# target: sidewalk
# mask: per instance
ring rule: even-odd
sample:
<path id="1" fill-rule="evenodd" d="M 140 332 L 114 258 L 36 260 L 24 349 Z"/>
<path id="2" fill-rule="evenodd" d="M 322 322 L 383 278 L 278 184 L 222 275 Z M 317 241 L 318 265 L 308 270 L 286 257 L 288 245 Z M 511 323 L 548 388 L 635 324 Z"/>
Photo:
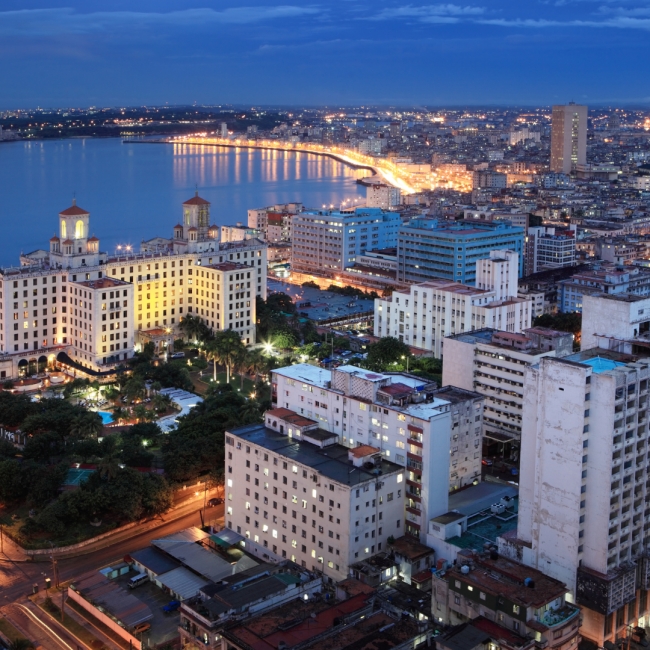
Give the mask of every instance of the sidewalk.
<path id="1" fill-rule="evenodd" d="M 55 549 L 54 555 L 58 559 L 75 557 L 88 554 L 108 547 L 119 542 L 154 529 L 195 512 L 202 508 L 205 499 L 209 500 L 213 496 L 218 496 L 219 488 L 208 491 L 206 497 L 202 492 L 197 496 L 193 496 L 176 505 L 165 514 L 152 519 L 139 522 L 137 526 L 122 530 L 118 530 L 97 541 L 91 541 L 83 547 L 68 551 Z M 0 554 L 0 562 L 50 562 L 51 558 L 49 553 L 37 556 L 28 556 L 22 548 L 5 535 L 3 535 L 4 554 Z"/>

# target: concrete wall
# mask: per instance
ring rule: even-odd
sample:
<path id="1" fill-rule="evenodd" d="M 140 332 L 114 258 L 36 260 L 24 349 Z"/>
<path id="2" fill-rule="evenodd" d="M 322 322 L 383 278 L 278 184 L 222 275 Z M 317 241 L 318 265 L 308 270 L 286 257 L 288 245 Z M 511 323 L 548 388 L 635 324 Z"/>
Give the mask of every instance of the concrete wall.
<path id="1" fill-rule="evenodd" d="M 520 539 L 532 544 L 532 566 L 565 583 L 575 593 L 576 572 L 579 558 L 578 547 L 582 541 L 579 537 L 582 493 L 583 450 L 583 437 L 586 385 L 586 377 L 591 371 L 586 367 L 567 363 L 544 357 L 537 368 L 528 368 L 525 375 L 520 471 L 519 516 L 517 534 Z"/>
<path id="2" fill-rule="evenodd" d="M 68 598 L 75 602 L 99 620 L 122 638 L 135 649 L 141 649 L 141 641 L 131 634 L 124 628 L 119 625 L 111 618 L 99 610 L 83 598 L 83 596 L 69 587 L 67 591 Z"/>

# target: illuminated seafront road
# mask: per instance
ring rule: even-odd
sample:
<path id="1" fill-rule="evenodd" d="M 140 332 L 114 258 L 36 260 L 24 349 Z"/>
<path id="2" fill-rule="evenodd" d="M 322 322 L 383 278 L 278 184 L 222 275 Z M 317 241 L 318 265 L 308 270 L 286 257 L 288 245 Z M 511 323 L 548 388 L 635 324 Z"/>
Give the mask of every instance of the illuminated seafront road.
<path id="1" fill-rule="evenodd" d="M 369 169 L 384 180 L 387 184 L 397 187 L 405 194 L 411 194 L 417 191 L 406 178 L 406 174 L 390 161 L 385 159 L 380 159 L 365 155 L 346 148 L 333 146 L 328 147 L 312 143 L 306 144 L 298 143 L 291 145 L 270 140 L 257 141 L 189 136 L 177 136 L 177 137 L 156 141 L 177 144 L 238 148 L 273 150 L 305 153 L 330 157 L 352 166 Z M 131 142 L 148 142 L 146 141 L 132 140 Z"/>

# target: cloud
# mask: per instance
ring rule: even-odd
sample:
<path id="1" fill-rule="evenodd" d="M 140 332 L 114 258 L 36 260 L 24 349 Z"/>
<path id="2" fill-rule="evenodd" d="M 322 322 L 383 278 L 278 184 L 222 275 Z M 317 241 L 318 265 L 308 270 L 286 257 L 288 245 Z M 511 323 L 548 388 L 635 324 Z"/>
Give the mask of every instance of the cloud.
<path id="1" fill-rule="evenodd" d="M 587 28 L 602 28 L 631 29 L 650 30 L 650 18 L 645 19 L 623 16 L 618 16 L 608 19 L 599 21 L 579 20 L 574 20 L 562 21 L 542 19 L 483 19 L 475 21 L 480 24 L 507 27 L 532 28 Z"/>
<path id="2" fill-rule="evenodd" d="M 409 5 L 400 7 L 384 9 L 377 14 L 367 19 L 375 21 L 404 18 L 415 18 L 421 22 L 430 23 L 455 23 L 467 18 L 481 15 L 485 13 L 485 9 L 481 7 L 467 6 L 462 6 L 451 4 L 438 4 L 436 5 L 417 6 Z"/>
<path id="3" fill-rule="evenodd" d="M 63 33 L 72 34 L 110 33 L 115 30 L 132 30 L 167 27 L 186 28 L 206 27 L 220 25 L 244 25 L 276 19 L 287 19 L 320 14 L 321 10 L 315 6 L 300 7 L 289 5 L 280 5 L 269 7 L 235 7 L 218 11 L 208 8 L 201 8 L 167 12 L 108 11 L 87 13 L 80 13 L 71 8 L 17 10 L 0 12 L 0 34 L 19 36 L 55 36 Z"/>

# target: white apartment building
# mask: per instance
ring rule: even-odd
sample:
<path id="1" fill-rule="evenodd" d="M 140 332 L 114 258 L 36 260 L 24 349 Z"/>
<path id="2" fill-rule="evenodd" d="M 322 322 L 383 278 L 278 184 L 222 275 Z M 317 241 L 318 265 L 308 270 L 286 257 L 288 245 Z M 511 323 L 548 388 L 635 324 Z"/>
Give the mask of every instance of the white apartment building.
<path id="1" fill-rule="evenodd" d="M 380 208 L 386 210 L 400 205 L 401 201 L 401 190 L 397 187 L 381 183 L 372 183 L 366 186 L 366 206 Z"/>
<path id="2" fill-rule="evenodd" d="M 576 226 L 572 225 L 566 229 L 562 229 L 551 227 L 530 227 L 527 232 L 526 239 L 526 275 L 545 270 L 576 265 Z"/>
<path id="3" fill-rule="evenodd" d="M 621 351 L 631 352 L 632 342 L 636 339 L 646 339 L 650 330 L 650 297 L 638 296 L 630 293 L 622 294 L 608 294 L 602 293 L 593 295 L 584 294 L 582 300 L 582 319 L 581 350 L 587 350 L 594 347 L 610 348 Z"/>
<path id="4" fill-rule="evenodd" d="M 432 280 L 411 286 L 408 292 L 393 292 L 392 297 L 375 299 L 374 335 L 378 337 L 392 336 L 412 346 L 432 351 L 438 359 L 442 354 L 442 340 L 446 337 L 485 328 L 491 328 L 517 333 L 531 326 L 532 310 L 531 300 L 517 298 L 517 282 L 518 254 L 512 251 L 491 251 L 489 258 L 476 260 L 476 286 L 474 287 L 447 280 Z"/>
<path id="5" fill-rule="evenodd" d="M 489 456 L 500 452 L 517 460 L 521 441 L 522 413 L 524 391 L 524 375 L 527 367 L 538 364 L 541 358 L 548 356 L 565 356 L 573 352 L 573 335 L 544 328 L 531 328 L 520 334 L 487 329 L 455 335 L 444 339 L 443 385 L 451 385 L 477 392 L 484 396 L 483 433 L 484 455 Z"/>
<path id="6" fill-rule="evenodd" d="M 211 328 L 235 328 L 247 343 L 255 342 L 255 295 L 266 298 L 267 244 L 255 238 L 221 243 L 219 228 L 209 225 L 210 204 L 197 195 L 183 204 L 183 221 L 174 228 L 173 238 L 158 237 L 143 243 L 139 254 L 120 246 L 113 257 L 99 250 L 99 239 L 90 235 L 90 213 L 75 204 L 60 213 L 58 234 L 51 238 L 49 250 L 37 250 L 21 256 L 21 265 L 0 270 L 0 353 L 5 355 L 0 373 L 7 378 L 36 373 L 53 364 L 61 353 L 69 353 L 69 358 L 92 371 L 105 370 L 132 356 L 134 331 L 163 328 L 173 330 L 187 313 L 198 316 Z M 99 331 L 104 299 L 96 297 L 107 292 L 94 283 L 107 278 L 114 282 L 113 293 L 126 290 L 127 315 L 113 321 L 114 330 Z M 120 302 L 119 312 L 124 312 L 124 295 L 120 299 L 107 297 L 108 304 Z M 205 270 L 211 266 L 209 286 Z"/>
<path id="7" fill-rule="evenodd" d="M 363 444 L 379 448 L 383 457 L 405 468 L 405 532 L 424 541 L 428 519 L 448 510 L 448 491 L 468 484 L 480 476 L 480 458 L 482 415 L 482 398 L 479 394 L 450 387 L 436 390 L 435 385 L 405 373 L 386 374 L 376 373 L 352 366 L 342 366 L 330 371 L 305 364 L 299 364 L 272 371 L 272 399 L 275 406 L 288 409 L 317 422 L 321 428 L 336 435 L 343 446 L 353 449 Z"/>
<path id="8" fill-rule="evenodd" d="M 525 374 L 519 493 L 519 517 L 516 537 L 500 538 L 500 552 L 516 558 L 567 584 L 573 601 L 583 608 L 582 636 L 594 642 L 599 647 L 625 634 L 628 625 L 646 625 L 648 621 L 647 591 L 650 587 L 650 559 L 647 554 L 647 531 L 650 526 L 650 508 L 648 504 L 648 383 L 650 376 L 650 361 L 595 348 L 560 359 L 545 357 L 535 366 L 527 368 Z"/>
<path id="9" fill-rule="evenodd" d="M 571 103 L 567 105 L 555 105 L 552 109 L 551 152 L 550 168 L 551 172 L 560 172 L 568 175 L 578 164 L 582 165 L 586 164 L 588 110 L 586 106 Z"/>
<path id="10" fill-rule="evenodd" d="M 308 569 L 320 571 L 332 581 L 337 582 L 349 577 L 349 566 L 387 548 L 387 539 L 402 535 L 405 482 L 404 467 L 385 459 L 378 448 L 366 445 L 350 449 L 336 443 L 336 435 L 319 430 L 317 422 L 296 415 L 287 409 L 276 409 L 266 413 L 266 423 L 250 425 L 225 432 L 226 526 L 245 537 L 245 547 L 249 552 L 273 559 L 288 558 Z"/>
<path id="11" fill-rule="evenodd" d="M 398 213 L 384 211 L 379 208 L 358 207 L 353 209 L 336 211 L 324 210 L 303 212 L 293 217 L 292 250 L 291 262 L 292 271 L 318 273 L 340 271 L 355 264 L 358 256 L 369 250 L 396 246 L 401 217 Z"/>

